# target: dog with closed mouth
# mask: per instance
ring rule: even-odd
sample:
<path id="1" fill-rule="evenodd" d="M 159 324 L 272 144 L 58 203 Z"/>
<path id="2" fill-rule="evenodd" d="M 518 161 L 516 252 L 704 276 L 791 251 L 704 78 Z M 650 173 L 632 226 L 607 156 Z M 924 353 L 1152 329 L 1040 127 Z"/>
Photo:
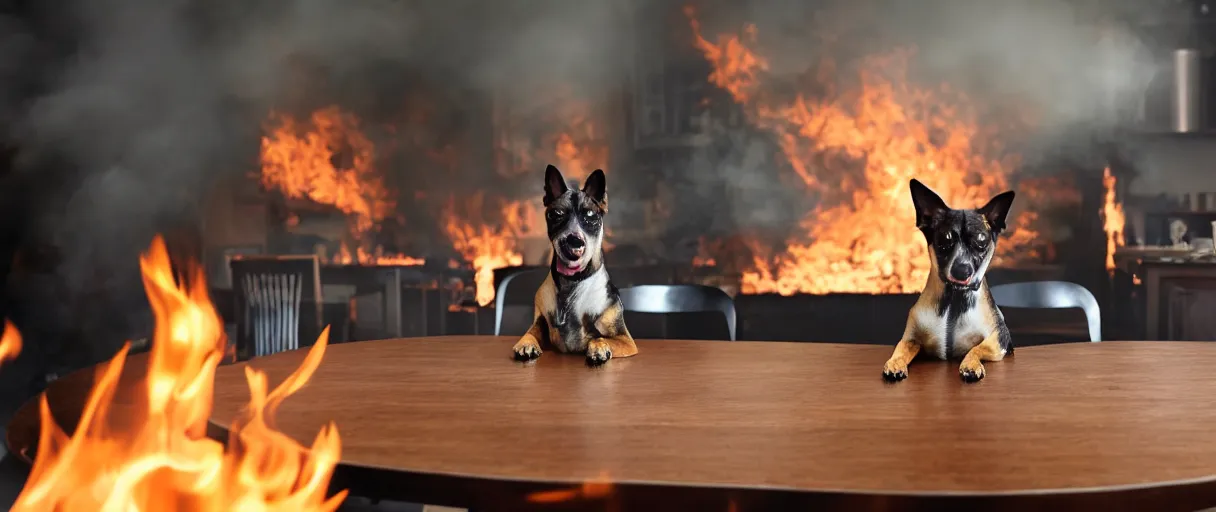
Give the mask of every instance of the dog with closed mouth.
<path id="1" fill-rule="evenodd" d="M 548 235 L 553 250 L 549 274 L 534 296 L 534 323 L 512 349 L 516 360 L 527 361 L 541 357 L 543 344 L 563 353 L 585 353 L 588 365 L 600 365 L 615 357 L 629 357 L 639 351 L 624 322 L 623 308 L 618 289 L 611 282 L 605 266 L 602 248 L 603 236 L 603 218 L 607 211 L 606 179 L 603 170 L 597 169 L 588 176 L 581 190 L 569 188 L 559 169 L 550 164 L 546 169 L 543 200 Z"/>
<path id="2" fill-rule="evenodd" d="M 999 361 L 1014 350 L 1010 333 L 986 283 L 985 274 L 994 255 L 998 236 L 1006 227 L 1006 218 L 1015 195 L 1012 190 L 999 194 L 977 210 L 958 210 L 948 207 L 941 197 L 913 178 L 910 185 L 916 216 L 916 226 L 926 237 L 931 268 L 925 289 L 909 313 L 904 333 L 883 369 L 883 377 L 890 382 L 907 379 L 909 363 L 922 352 L 944 359 L 962 357 L 959 376 L 966 382 L 978 382 L 985 374 L 983 363 Z"/>

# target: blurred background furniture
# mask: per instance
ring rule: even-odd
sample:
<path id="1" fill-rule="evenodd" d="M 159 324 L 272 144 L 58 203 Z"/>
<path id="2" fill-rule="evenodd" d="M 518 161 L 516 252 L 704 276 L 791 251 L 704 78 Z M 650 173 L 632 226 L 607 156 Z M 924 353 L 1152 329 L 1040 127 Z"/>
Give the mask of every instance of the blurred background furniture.
<path id="1" fill-rule="evenodd" d="M 997 285 L 990 288 L 990 292 L 998 307 L 1005 308 L 1048 309 L 1077 308 L 1084 311 L 1088 329 L 1089 341 L 1096 342 L 1101 341 L 1101 319 L 1098 303 L 1091 292 L 1078 284 L 1062 281 L 1037 281 Z"/>
<path id="2" fill-rule="evenodd" d="M 236 357 L 241 360 L 299 348 L 301 339 L 306 339 L 310 345 L 321 332 L 323 319 L 319 261 L 315 255 L 255 256 L 233 258 L 230 263 L 232 273 L 236 322 Z"/>
<path id="3" fill-rule="evenodd" d="M 642 285 L 620 289 L 620 295 L 626 312 L 661 314 L 710 312 L 720 312 L 725 320 L 730 341 L 736 340 L 736 312 L 733 299 L 719 288 L 700 285 Z"/>

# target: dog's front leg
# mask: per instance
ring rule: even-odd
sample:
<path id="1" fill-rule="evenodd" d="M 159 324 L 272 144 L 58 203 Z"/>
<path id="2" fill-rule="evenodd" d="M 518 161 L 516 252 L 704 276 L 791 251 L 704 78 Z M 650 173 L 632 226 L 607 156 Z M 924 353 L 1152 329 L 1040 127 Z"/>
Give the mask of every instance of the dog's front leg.
<path id="1" fill-rule="evenodd" d="M 883 378 L 889 381 L 899 381 L 908 377 L 907 368 L 909 363 L 914 359 L 921 349 L 921 344 L 906 334 L 896 346 L 892 355 L 885 364 L 883 370 Z"/>
<path id="2" fill-rule="evenodd" d="M 613 357 L 628 357 L 638 353 L 637 346 L 625 325 L 623 319 L 623 311 L 619 303 L 607 309 L 595 322 L 595 330 L 600 336 L 593 338 L 587 345 L 587 364 L 596 365 L 602 364 Z"/>
<path id="3" fill-rule="evenodd" d="M 540 341 L 545 334 L 547 327 L 547 322 L 542 314 L 536 314 L 533 324 L 518 342 L 513 347 L 514 359 L 522 361 L 526 361 L 539 358 L 542 352 Z"/>
<path id="4" fill-rule="evenodd" d="M 1001 361 L 1005 355 L 1005 351 L 1000 346 L 999 332 L 993 332 L 980 343 L 970 349 L 960 365 L 960 377 L 967 382 L 975 382 L 984 378 L 985 370 L 982 361 Z"/>
<path id="5" fill-rule="evenodd" d="M 603 363 L 614 357 L 618 358 L 631 356 L 637 354 L 638 350 L 634 341 L 629 333 L 625 333 L 612 337 L 596 338 L 590 341 L 587 348 L 587 363 L 593 365 L 598 365 Z"/>

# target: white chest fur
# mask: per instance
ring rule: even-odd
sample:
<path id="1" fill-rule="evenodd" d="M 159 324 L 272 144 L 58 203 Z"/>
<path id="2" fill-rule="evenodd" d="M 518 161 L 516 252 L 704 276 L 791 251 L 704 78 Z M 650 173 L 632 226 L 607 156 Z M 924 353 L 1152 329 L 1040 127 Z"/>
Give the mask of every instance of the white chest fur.
<path id="1" fill-rule="evenodd" d="M 607 286 L 609 279 L 606 269 L 601 267 L 598 271 L 585 279 L 574 284 L 566 300 L 562 303 L 557 302 L 557 291 L 552 281 L 552 277 L 541 287 L 537 305 L 544 314 L 552 316 L 557 323 L 564 324 L 567 319 L 581 319 L 586 316 L 597 317 L 609 306 L 609 300 Z"/>
<path id="2" fill-rule="evenodd" d="M 979 308 L 984 306 L 974 306 L 963 312 L 951 312 L 948 308 L 939 314 L 936 306 L 917 306 L 912 313 L 912 320 L 916 323 L 917 331 L 923 339 L 919 340 L 924 351 L 941 359 L 964 356 L 973 347 L 983 341 L 994 327 Z M 946 352 L 949 346 L 950 353 Z M 953 326 L 948 325 L 953 321 Z"/>
<path id="3" fill-rule="evenodd" d="M 605 268 L 601 266 L 596 272 L 576 284 L 566 304 L 558 304 L 559 316 L 564 313 L 578 319 L 588 316 L 597 317 L 606 309 L 609 303 L 607 290 L 608 274 Z"/>

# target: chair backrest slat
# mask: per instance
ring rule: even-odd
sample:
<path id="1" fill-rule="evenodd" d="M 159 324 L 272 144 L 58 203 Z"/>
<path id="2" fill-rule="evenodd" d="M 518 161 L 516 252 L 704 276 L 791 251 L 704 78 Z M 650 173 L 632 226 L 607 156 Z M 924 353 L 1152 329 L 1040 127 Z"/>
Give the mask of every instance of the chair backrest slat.
<path id="1" fill-rule="evenodd" d="M 315 255 L 301 256 L 258 256 L 235 258 L 230 263 L 236 300 L 237 335 L 238 357 L 255 357 L 299 348 L 301 329 L 310 336 L 320 332 L 323 324 L 319 259 Z M 302 305 L 309 302 L 314 310 L 308 325 L 303 325 Z"/>
<path id="2" fill-rule="evenodd" d="M 1056 309 L 1061 308 L 1078 308 L 1084 311 L 1087 321 L 1090 341 L 1097 342 L 1101 340 L 1101 321 L 1099 305 L 1091 292 L 1081 285 L 1063 281 L 1038 281 L 998 285 L 989 288 L 994 300 L 999 307 Z"/>
<path id="3" fill-rule="evenodd" d="M 625 311 L 664 314 L 668 313 L 721 312 L 725 318 L 731 341 L 736 340 L 736 313 L 733 299 L 719 288 L 700 285 L 642 285 L 621 289 L 620 293 Z"/>
<path id="4" fill-rule="evenodd" d="M 517 294 L 521 295 L 526 293 L 528 297 L 534 297 L 540 286 L 549 272 L 549 268 L 535 268 L 533 269 L 521 270 L 509 275 L 501 281 L 496 290 L 495 305 L 495 327 L 494 332 L 495 336 L 502 335 L 502 327 L 504 310 L 508 303 L 508 295 L 514 299 Z"/>

